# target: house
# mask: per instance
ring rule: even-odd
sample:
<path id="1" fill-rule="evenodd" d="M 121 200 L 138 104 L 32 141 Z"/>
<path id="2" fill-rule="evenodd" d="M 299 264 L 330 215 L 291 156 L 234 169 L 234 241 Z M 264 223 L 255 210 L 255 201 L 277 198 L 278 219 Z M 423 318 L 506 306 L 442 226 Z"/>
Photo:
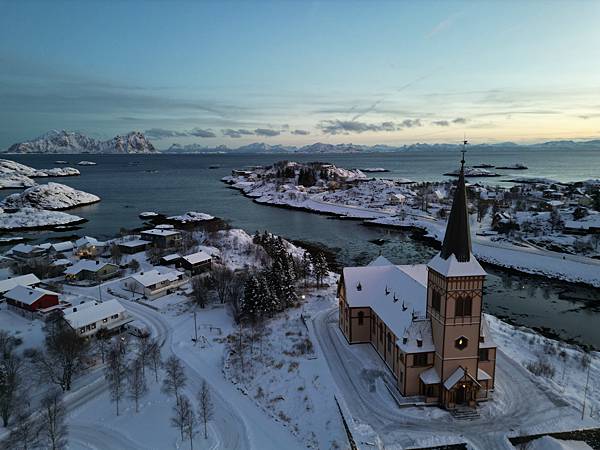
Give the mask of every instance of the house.
<path id="1" fill-rule="evenodd" d="M 154 299 L 170 293 L 180 286 L 186 283 L 187 279 L 182 272 L 170 269 L 164 269 L 160 268 L 144 272 L 140 272 L 131 276 L 125 280 L 125 288 L 130 290 L 134 293 L 139 293 L 149 299 Z"/>
<path id="2" fill-rule="evenodd" d="M 489 391 L 494 389 L 496 348 L 482 313 L 483 289 L 486 273 L 472 253 L 464 172 L 463 160 L 441 251 L 428 264 L 408 265 L 395 265 L 381 256 L 365 267 L 345 267 L 338 287 L 339 309 L 339 327 L 349 343 L 369 343 L 386 364 L 395 379 L 398 390 L 405 396 L 420 396 L 427 402 L 436 403 L 447 409 L 476 405 L 478 401 L 488 398 Z"/>
<path id="3" fill-rule="evenodd" d="M 151 230 L 141 231 L 141 238 L 151 243 L 152 246 L 164 249 L 177 247 L 181 241 L 182 237 L 180 232 L 173 229 L 156 228 Z"/>
<path id="4" fill-rule="evenodd" d="M 13 247 L 9 252 L 13 260 L 29 265 L 33 265 L 47 262 L 49 258 L 49 249 L 45 248 L 41 246 L 34 246 L 27 244 L 22 243 Z"/>
<path id="5" fill-rule="evenodd" d="M 40 310 L 53 307 L 59 305 L 59 294 L 41 288 L 18 285 L 13 288 L 4 294 L 7 303 L 11 309 L 21 313 L 34 313 Z"/>
<path id="6" fill-rule="evenodd" d="M 63 319 L 79 336 L 88 337 L 94 335 L 102 329 L 110 331 L 118 331 L 124 328 L 126 324 L 133 321 L 133 317 L 130 316 L 122 305 L 115 299 L 113 299 L 103 302 L 89 302 L 83 306 L 75 306 L 68 312 L 63 315 Z"/>
<path id="7" fill-rule="evenodd" d="M 65 241 L 63 242 L 55 243 L 50 246 L 50 252 L 53 254 L 70 252 L 74 250 L 75 246 L 74 242 L 69 241 Z"/>
<path id="8" fill-rule="evenodd" d="M 116 275 L 119 270 L 119 266 L 115 265 L 115 264 L 92 260 L 81 260 L 69 267 L 64 272 L 66 280 L 83 280 L 102 281 L 110 278 Z"/>
<path id="9" fill-rule="evenodd" d="M 35 286 L 40 283 L 40 279 L 36 275 L 32 274 L 28 274 L 2 280 L 0 280 L 0 296 L 2 296 L 7 292 L 17 286 Z"/>
<path id="10" fill-rule="evenodd" d="M 181 257 L 181 264 L 184 269 L 189 272 L 193 275 L 201 273 L 205 271 L 210 270 L 212 258 L 209 254 L 203 251 L 195 253 Z"/>
<path id="11" fill-rule="evenodd" d="M 406 200 L 406 196 L 400 193 L 390 193 L 388 196 L 388 202 L 393 205 L 402 205 L 404 204 Z"/>
<path id="12" fill-rule="evenodd" d="M 92 258 L 97 256 L 101 254 L 104 250 L 106 246 L 105 242 L 98 241 L 96 238 L 85 236 L 75 241 L 75 249 L 74 254 L 81 258 Z"/>
<path id="13" fill-rule="evenodd" d="M 176 267 L 180 267 L 182 259 L 181 255 L 174 253 L 176 254 L 171 254 L 161 257 L 160 262 L 161 265 L 168 266 L 174 265 Z"/>
<path id="14" fill-rule="evenodd" d="M 133 254 L 145 251 L 149 244 L 147 240 L 136 239 L 122 242 L 118 244 L 118 248 L 120 249 L 122 253 L 129 254 Z"/>

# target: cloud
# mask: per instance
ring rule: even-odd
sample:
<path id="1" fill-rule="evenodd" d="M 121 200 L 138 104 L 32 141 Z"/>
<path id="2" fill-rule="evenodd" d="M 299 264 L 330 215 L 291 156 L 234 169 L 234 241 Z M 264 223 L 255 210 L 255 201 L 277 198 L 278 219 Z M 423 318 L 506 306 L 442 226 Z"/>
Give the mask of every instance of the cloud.
<path id="1" fill-rule="evenodd" d="M 467 119 L 462 117 L 459 117 L 454 119 L 452 121 L 453 124 L 466 124 L 468 120 Z"/>
<path id="2" fill-rule="evenodd" d="M 209 129 L 205 129 L 195 128 L 190 131 L 189 130 L 189 135 L 198 137 L 207 138 L 212 138 L 216 137 L 216 134 L 211 130 Z"/>
<path id="3" fill-rule="evenodd" d="M 450 124 L 451 123 L 447 120 L 439 120 L 437 121 L 432 121 L 431 123 L 436 126 L 444 127 L 448 127 Z"/>
<path id="4" fill-rule="evenodd" d="M 227 129 L 222 129 L 221 131 L 224 136 L 227 136 L 231 138 L 240 138 L 245 135 L 251 135 L 255 134 L 250 130 L 242 129 L 233 129 L 229 128 Z"/>
<path id="5" fill-rule="evenodd" d="M 256 136 L 271 137 L 276 136 L 280 134 L 281 133 L 279 130 L 275 130 L 266 128 L 258 128 L 254 130 L 254 134 L 258 135 Z"/>
<path id="6" fill-rule="evenodd" d="M 449 121 L 451 120 L 442 120 L 432 121 L 431 124 L 435 126 L 446 127 L 447 127 L 453 124 L 464 124 L 468 123 L 466 118 L 459 117 Z"/>
<path id="7" fill-rule="evenodd" d="M 157 140 L 165 138 L 174 137 L 186 136 L 187 133 L 174 130 L 170 130 L 161 128 L 150 128 L 152 129 L 145 130 L 144 133 L 148 138 L 153 139 L 157 139 Z"/>
<path id="8" fill-rule="evenodd" d="M 423 126 L 420 119 L 406 119 L 399 123 L 396 123 L 389 121 L 378 123 L 369 123 L 352 120 L 324 120 L 316 126 L 326 134 L 336 135 L 337 134 L 344 134 L 370 132 L 387 132 L 398 131 L 404 128 L 410 128 Z"/>
<path id="9" fill-rule="evenodd" d="M 295 135 L 300 135 L 302 136 L 311 134 L 310 133 L 310 131 L 300 129 L 296 129 L 290 132 Z"/>
<path id="10" fill-rule="evenodd" d="M 459 18 L 463 13 L 453 13 L 438 23 L 426 34 L 425 38 L 430 39 L 440 33 L 446 30 L 452 26 L 458 17 Z"/>

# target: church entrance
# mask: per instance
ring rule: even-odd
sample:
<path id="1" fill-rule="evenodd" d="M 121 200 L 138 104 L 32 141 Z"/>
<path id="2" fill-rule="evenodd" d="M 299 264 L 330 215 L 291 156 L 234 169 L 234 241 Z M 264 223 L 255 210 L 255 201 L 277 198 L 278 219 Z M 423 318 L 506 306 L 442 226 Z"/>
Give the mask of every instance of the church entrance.
<path id="1" fill-rule="evenodd" d="M 458 405 L 463 405 L 468 404 L 468 393 L 466 385 L 462 384 L 464 385 L 459 385 L 456 390 L 455 397 L 455 403 Z"/>

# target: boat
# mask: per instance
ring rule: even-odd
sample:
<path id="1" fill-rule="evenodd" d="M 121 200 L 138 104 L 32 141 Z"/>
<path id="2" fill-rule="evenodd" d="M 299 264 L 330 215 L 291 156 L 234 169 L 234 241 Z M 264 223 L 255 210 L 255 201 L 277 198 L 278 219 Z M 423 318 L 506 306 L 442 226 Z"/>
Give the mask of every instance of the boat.
<path id="1" fill-rule="evenodd" d="M 218 169 L 222 166 L 218 165 L 211 165 L 210 164 L 209 169 Z"/>
<path id="2" fill-rule="evenodd" d="M 68 164 L 68 161 L 62 160 L 58 160 L 54 162 L 57 164 Z"/>
<path id="3" fill-rule="evenodd" d="M 98 164 L 95 162 L 83 160 L 83 161 L 78 162 L 77 164 L 81 166 L 93 166 Z"/>
<path id="4" fill-rule="evenodd" d="M 496 167 L 497 169 L 510 170 L 527 170 L 528 168 L 528 167 L 522 164 L 521 164 L 518 163 L 511 166 L 500 166 Z"/>

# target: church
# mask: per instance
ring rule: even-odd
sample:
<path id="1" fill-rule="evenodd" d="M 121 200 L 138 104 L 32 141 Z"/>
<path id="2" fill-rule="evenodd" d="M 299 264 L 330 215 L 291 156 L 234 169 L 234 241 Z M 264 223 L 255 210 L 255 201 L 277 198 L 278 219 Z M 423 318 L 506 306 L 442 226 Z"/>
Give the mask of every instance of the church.
<path id="1" fill-rule="evenodd" d="M 370 342 L 394 376 L 400 393 L 405 396 L 423 396 L 427 402 L 436 403 L 445 408 L 452 409 L 462 406 L 476 407 L 478 401 L 488 399 L 490 390 L 494 389 L 496 349 L 482 313 L 483 289 L 486 273 L 472 254 L 463 158 L 441 251 L 426 264 L 414 265 L 394 265 L 381 255 L 365 267 L 345 267 L 338 287 L 339 309 L 339 327 L 350 344 Z"/>

